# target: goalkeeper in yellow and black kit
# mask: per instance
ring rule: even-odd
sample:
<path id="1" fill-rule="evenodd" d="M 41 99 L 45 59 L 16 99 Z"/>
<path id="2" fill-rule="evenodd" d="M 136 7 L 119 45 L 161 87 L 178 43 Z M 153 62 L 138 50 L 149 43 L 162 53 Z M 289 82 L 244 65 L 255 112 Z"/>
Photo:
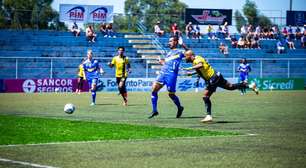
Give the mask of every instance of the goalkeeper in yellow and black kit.
<path id="1" fill-rule="evenodd" d="M 195 55 L 192 50 L 189 50 L 184 53 L 185 57 L 187 63 L 192 63 L 193 65 L 194 66 L 188 68 L 184 68 L 184 70 L 191 71 L 191 70 L 195 70 L 197 72 L 189 72 L 186 74 L 191 75 L 198 74 L 199 76 L 205 80 L 206 86 L 205 90 L 204 91 L 203 101 L 204 101 L 207 112 L 207 113 L 206 117 L 200 122 L 210 122 L 212 121 L 211 108 L 212 105 L 210 100 L 210 96 L 215 92 L 217 87 L 220 87 L 227 90 L 232 90 L 241 89 L 249 87 L 244 83 L 240 83 L 232 84 L 225 79 L 223 77 L 221 73 L 220 72 L 216 72 L 212 67 L 203 57 L 199 56 L 195 56 Z M 255 84 L 250 87 L 257 95 L 258 93 L 258 89 L 257 89 Z"/>

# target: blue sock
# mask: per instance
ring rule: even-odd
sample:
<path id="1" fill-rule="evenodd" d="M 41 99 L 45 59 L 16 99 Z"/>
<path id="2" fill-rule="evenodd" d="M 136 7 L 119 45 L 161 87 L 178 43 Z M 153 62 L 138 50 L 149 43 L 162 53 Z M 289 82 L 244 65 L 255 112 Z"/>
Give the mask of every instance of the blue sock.
<path id="1" fill-rule="evenodd" d="M 92 95 L 92 102 L 95 103 L 96 97 L 96 91 L 91 91 Z"/>
<path id="2" fill-rule="evenodd" d="M 170 97 L 177 107 L 178 108 L 182 107 L 181 106 L 179 98 L 175 95 L 174 95 L 170 96 Z"/>
<path id="3" fill-rule="evenodd" d="M 152 92 L 151 97 L 152 106 L 153 112 L 157 112 L 157 106 L 158 96 L 157 92 Z"/>

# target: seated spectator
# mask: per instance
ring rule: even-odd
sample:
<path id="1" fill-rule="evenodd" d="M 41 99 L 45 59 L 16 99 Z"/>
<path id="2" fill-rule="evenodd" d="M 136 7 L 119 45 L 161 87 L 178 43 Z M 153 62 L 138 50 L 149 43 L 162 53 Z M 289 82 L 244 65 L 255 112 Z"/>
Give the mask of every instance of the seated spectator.
<path id="1" fill-rule="evenodd" d="M 247 33 L 247 30 L 246 25 L 243 25 L 240 29 L 240 33 L 242 37 L 245 37 Z"/>
<path id="2" fill-rule="evenodd" d="M 301 44 L 302 48 L 305 48 L 306 46 L 306 35 L 304 34 L 301 38 Z"/>
<path id="3" fill-rule="evenodd" d="M 102 23 L 100 26 L 100 31 L 103 37 L 107 37 L 107 27 L 106 23 Z"/>
<path id="4" fill-rule="evenodd" d="M 289 49 L 296 49 L 292 38 L 289 36 L 286 38 L 286 42 L 287 44 Z"/>
<path id="5" fill-rule="evenodd" d="M 277 43 L 277 53 L 280 54 L 284 52 L 285 50 L 285 46 L 282 40 L 279 40 Z"/>
<path id="6" fill-rule="evenodd" d="M 90 25 L 86 28 L 86 35 L 88 42 L 95 42 L 95 39 L 97 35 L 95 33 L 93 29 L 93 27 L 94 26 Z"/>
<path id="7" fill-rule="evenodd" d="M 74 22 L 74 24 L 72 26 L 71 31 L 73 34 L 73 35 L 77 37 L 81 35 L 80 34 L 81 31 L 78 26 L 76 22 Z"/>
<path id="8" fill-rule="evenodd" d="M 213 27 L 210 25 L 208 25 L 207 30 L 208 34 L 207 32 L 208 36 L 208 39 L 215 39 L 215 36 Z"/>
<path id="9" fill-rule="evenodd" d="M 295 38 L 295 34 L 294 36 L 293 30 L 291 26 L 289 26 L 288 31 L 288 37 L 292 40 L 296 39 Z"/>
<path id="10" fill-rule="evenodd" d="M 260 49 L 259 42 L 259 38 L 256 36 L 254 36 L 251 40 L 251 48 L 256 49 Z"/>
<path id="11" fill-rule="evenodd" d="M 181 32 L 178 27 L 177 23 L 173 23 L 175 24 L 171 25 L 170 29 L 171 31 L 171 36 L 179 38 L 181 36 Z"/>
<path id="12" fill-rule="evenodd" d="M 287 37 L 288 35 L 288 31 L 286 27 L 284 27 L 282 32 L 283 36 Z"/>
<path id="13" fill-rule="evenodd" d="M 202 39 L 200 30 L 200 26 L 198 25 L 196 25 L 194 29 L 195 31 L 195 38 L 198 39 Z"/>
<path id="14" fill-rule="evenodd" d="M 257 38 L 262 38 L 262 34 L 261 27 L 258 25 L 255 30 L 255 36 L 259 37 Z"/>
<path id="15" fill-rule="evenodd" d="M 240 37 L 237 44 L 238 46 L 238 48 L 245 48 L 246 43 L 244 38 L 242 37 Z"/>
<path id="16" fill-rule="evenodd" d="M 192 22 L 190 22 L 186 25 L 185 29 L 186 37 L 187 39 L 195 37 L 194 36 L 195 32 L 193 28 Z"/>
<path id="17" fill-rule="evenodd" d="M 113 30 L 112 23 L 110 23 L 106 26 L 107 30 L 107 34 L 109 38 L 110 37 L 116 38 L 115 34 Z"/>
<path id="18" fill-rule="evenodd" d="M 231 38 L 231 42 L 232 48 L 237 48 L 238 46 L 238 41 L 236 37 L 234 36 L 236 35 L 232 35 Z"/>
<path id="19" fill-rule="evenodd" d="M 228 50 L 228 46 L 221 42 L 219 46 L 219 51 L 227 57 L 229 53 Z"/>
<path id="20" fill-rule="evenodd" d="M 157 21 L 156 25 L 154 27 L 154 33 L 158 36 L 160 37 L 164 35 L 164 30 L 161 30 L 160 25 L 160 21 Z"/>
<path id="21" fill-rule="evenodd" d="M 302 35 L 301 30 L 298 26 L 295 31 L 295 37 L 297 40 L 301 40 Z"/>

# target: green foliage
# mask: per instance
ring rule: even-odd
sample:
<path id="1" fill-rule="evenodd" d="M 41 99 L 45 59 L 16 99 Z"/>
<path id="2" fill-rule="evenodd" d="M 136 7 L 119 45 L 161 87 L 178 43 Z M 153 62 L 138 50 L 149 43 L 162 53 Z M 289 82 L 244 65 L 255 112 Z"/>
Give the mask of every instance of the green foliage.
<path id="1" fill-rule="evenodd" d="M 247 22 L 240 12 L 237 10 L 236 10 L 234 14 L 234 17 L 236 21 L 236 28 L 239 33 L 241 27 L 247 23 Z"/>
<path id="2" fill-rule="evenodd" d="M 2 19 L 0 14 L 0 27 L 3 28 L 12 28 L 16 29 L 33 28 L 46 29 L 50 28 L 48 24 L 50 22 L 58 22 L 54 25 L 60 26 L 57 28 L 61 27 L 57 20 L 58 13 L 51 8 L 51 4 L 53 0 L 4 0 L 3 2 L 3 6 L 10 21 L 9 23 L 4 23 L 7 21 Z"/>
<path id="3" fill-rule="evenodd" d="M 181 29 L 183 28 L 184 24 L 184 16 L 183 16 L 185 8 L 187 7 L 187 5 L 177 0 L 173 1 L 174 0 L 126 0 L 125 3 L 125 12 L 128 21 L 133 30 L 136 31 L 136 26 L 137 22 L 141 22 L 147 27 L 149 32 L 153 32 L 153 27 L 156 23 L 157 20 L 161 21 L 161 27 L 162 29 L 169 30 L 170 24 L 177 22 Z"/>
<path id="4" fill-rule="evenodd" d="M 258 16 L 258 12 L 257 8 L 256 3 L 250 0 L 246 0 L 246 2 L 244 6 L 243 7 L 243 12 L 247 19 L 249 24 L 255 25 L 257 24 Z"/>
<path id="5" fill-rule="evenodd" d="M 260 25 L 262 27 L 271 27 L 272 25 L 272 24 L 271 20 L 267 17 L 263 15 L 259 15 L 258 18 L 258 25 Z"/>

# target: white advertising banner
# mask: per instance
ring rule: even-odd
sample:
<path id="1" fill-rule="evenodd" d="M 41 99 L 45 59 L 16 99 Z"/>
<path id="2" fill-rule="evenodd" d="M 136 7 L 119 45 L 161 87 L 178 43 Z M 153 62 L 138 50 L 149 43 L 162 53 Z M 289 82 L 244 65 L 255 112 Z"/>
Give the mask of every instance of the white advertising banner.
<path id="1" fill-rule="evenodd" d="M 72 22 L 76 22 L 95 23 L 101 23 L 103 22 L 108 23 L 112 23 L 113 21 L 113 6 L 92 5 L 86 5 L 66 4 L 60 4 L 60 21 L 63 22 L 68 22 L 66 21 Z"/>

